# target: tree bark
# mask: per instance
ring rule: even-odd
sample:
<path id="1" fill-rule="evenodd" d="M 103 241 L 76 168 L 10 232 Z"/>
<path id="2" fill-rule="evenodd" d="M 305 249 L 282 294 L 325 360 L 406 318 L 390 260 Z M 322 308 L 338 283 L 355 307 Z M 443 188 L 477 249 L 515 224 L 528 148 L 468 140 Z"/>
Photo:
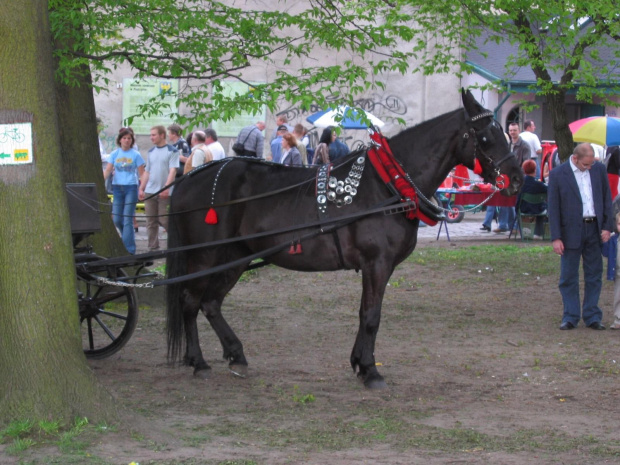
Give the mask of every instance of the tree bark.
<path id="1" fill-rule="evenodd" d="M 32 123 L 32 163 L 0 166 L 0 280 L 0 421 L 7 422 L 16 419 L 58 419 L 69 420 L 77 416 L 86 416 L 93 420 L 112 419 L 111 399 L 98 384 L 84 357 L 80 333 L 68 212 L 61 170 L 61 160 L 53 72 L 54 68 L 46 0 L 22 0 L 14 2 L 4 2 L 0 15 L 0 28 L 3 32 L 0 60 L 0 124 Z"/>
<path id="2" fill-rule="evenodd" d="M 558 149 L 561 161 L 565 161 L 573 153 L 573 137 L 568 125 L 568 121 L 565 102 L 566 94 L 564 90 L 557 89 L 557 92 L 546 95 L 549 110 L 552 116 L 554 136 Z"/>
<path id="3" fill-rule="evenodd" d="M 97 131 L 96 116 L 91 74 L 88 66 L 83 65 L 75 72 L 80 85 L 70 86 L 58 80 L 55 83 L 57 101 L 62 103 L 57 109 L 62 159 L 63 180 L 67 183 L 96 183 L 101 210 L 110 211 L 107 194 L 105 190 Z M 100 214 L 102 231 L 88 239 L 99 255 L 106 257 L 127 255 L 127 252 L 109 214 Z M 56 42 L 52 45 L 56 48 L 72 48 L 71 44 L 64 44 Z"/>

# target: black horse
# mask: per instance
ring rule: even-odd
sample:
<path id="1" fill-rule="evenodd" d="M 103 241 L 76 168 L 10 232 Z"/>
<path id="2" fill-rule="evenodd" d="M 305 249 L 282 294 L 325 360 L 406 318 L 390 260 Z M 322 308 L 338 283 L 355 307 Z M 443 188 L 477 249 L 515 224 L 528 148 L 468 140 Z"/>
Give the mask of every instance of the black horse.
<path id="1" fill-rule="evenodd" d="M 359 315 L 359 328 L 350 359 L 353 369 L 369 388 L 385 387 L 385 381 L 376 368 L 374 352 L 385 288 L 396 266 L 415 249 L 419 219 L 407 219 L 404 213 L 386 215 L 380 211 L 395 196 L 366 159 L 366 149 L 352 154 L 336 163 L 326 181 L 329 186 L 323 194 L 317 191 L 317 167 L 293 168 L 247 158 L 229 158 L 197 169 L 176 185 L 171 202 L 168 246 L 172 248 L 210 242 L 212 246 L 168 255 L 167 279 L 196 272 L 196 279 L 168 285 L 167 300 L 168 355 L 173 360 L 179 359 L 185 342 L 184 363 L 194 367 L 194 375 L 206 376 L 210 368 L 203 357 L 198 341 L 197 316 L 201 309 L 221 341 L 225 357 L 234 373 L 243 374 L 248 367 L 241 343 L 222 315 L 221 304 L 255 256 L 264 256 L 269 263 L 297 271 L 362 270 L 363 286 Z M 463 164 L 473 169 L 476 159 L 486 182 L 496 183 L 500 173 L 509 186 L 502 191 L 505 195 L 515 194 L 524 180 L 515 157 L 511 154 L 502 128 L 468 91 L 462 91 L 464 109 L 453 111 L 408 129 L 389 139 L 389 146 L 417 189 L 422 203 L 431 198 L 439 185 L 455 165 Z M 336 179 L 346 179 L 339 187 Z M 206 269 L 210 275 L 199 276 Z"/>

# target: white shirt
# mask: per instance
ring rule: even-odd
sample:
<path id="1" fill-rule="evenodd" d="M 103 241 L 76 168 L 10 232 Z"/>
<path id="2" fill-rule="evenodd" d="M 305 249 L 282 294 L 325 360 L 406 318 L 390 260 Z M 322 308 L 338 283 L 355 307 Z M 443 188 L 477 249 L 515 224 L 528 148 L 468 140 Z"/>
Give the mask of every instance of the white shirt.
<path id="1" fill-rule="evenodd" d="M 572 157 L 569 158 L 570 164 L 576 179 L 579 189 L 582 201 L 583 209 L 583 218 L 596 216 L 593 199 L 590 171 L 588 170 L 581 171 L 573 162 Z"/>
<path id="2" fill-rule="evenodd" d="M 542 150 L 542 146 L 538 137 L 535 133 L 528 131 L 523 131 L 520 135 L 521 139 L 527 144 L 529 145 L 531 154 L 531 158 L 534 159 L 538 158 L 537 150 Z"/>
<path id="3" fill-rule="evenodd" d="M 211 153 L 214 161 L 226 158 L 226 154 L 224 149 L 220 142 L 216 141 L 209 144 L 208 143 L 207 148 Z"/>

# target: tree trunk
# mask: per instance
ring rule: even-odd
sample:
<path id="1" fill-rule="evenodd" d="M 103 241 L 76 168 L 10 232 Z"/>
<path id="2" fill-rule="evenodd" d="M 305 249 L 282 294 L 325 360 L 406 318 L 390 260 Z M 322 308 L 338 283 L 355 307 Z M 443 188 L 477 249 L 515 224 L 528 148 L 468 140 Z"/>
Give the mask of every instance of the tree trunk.
<path id="1" fill-rule="evenodd" d="M 57 79 L 55 84 L 57 101 L 63 103 L 57 108 L 62 159 L 62 166 L 64 183 L 96 183 L 101 210 L 110 211 L 107 194 L 105 190 L 97 131 L 95 107 L 90 70 L 88 66 L 83 65 L 76 71 L 80 85 L 74 86 L 69 86 Z M 88 239 L 98 254 L 107 257 L 127 255 L 127 252 L 109 214 L 100 214 L 102 231 Z M 74 48 L 69 44 L 53 43 L 55 48 Z"/>
<path id="2" fill-rule="evenodd" d="M 0 55 L 0 124 L 32 123 L 32 151 L 28 154 L 33 162 L 16 165 L 0 164 L 0 264 L 0 397 L 1 421 L 50 418 L 67 420 L 77 416 L 87 416 L 93 420 L 108 419 L 112 414 L 110 399 L 101 388 L 87 365 L 82 349 L 75 285 L 75 274 L 67 206 L 62 177 L 53 70 L 47 0 L 22 0 L 4 3 L 0 15 L 3 51 Z M 6 131 L 7 126 L 0 126 L 0 133 Z M 0 148 L 7 149 L 0 137 Z"/>
<path id="3" fill-rule="evenodd" d="M 568 125 L 568 121 L 565 102 L 566 92 L 562 90 L 558 90 L 557 93 L 549 94 L 546 97 L 549 109 L 551 113 L 553 124 L 554 137 L 557 145 L 561 161 L 565 161 L 573 153 L 573 137 Z"/>

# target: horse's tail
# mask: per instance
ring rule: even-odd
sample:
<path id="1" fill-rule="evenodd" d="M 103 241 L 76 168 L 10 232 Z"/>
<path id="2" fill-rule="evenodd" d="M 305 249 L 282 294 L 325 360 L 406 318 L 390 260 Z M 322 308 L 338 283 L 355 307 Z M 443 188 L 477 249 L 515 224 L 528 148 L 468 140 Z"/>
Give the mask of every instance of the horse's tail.
<path id="1" fill-rule="evenodd" d="M 167 311 L 166 316 L 167 338 L 167 356 L 169 361 L 173 362 L 180 359 L 185 337 L 183 311 L 181 299 L 182 283 L 174 283 L 166 286 L 166 291 Z M 187 267 L 186 252 L 167 254 L 166 263 L 166 278 L 174 278 L 186 274 Z M 168 230 L 168 248 L 173 248 L 181 245 L 180 236 L 177 219 L 177 215 L 173 214 L 169 216 Z"/>

